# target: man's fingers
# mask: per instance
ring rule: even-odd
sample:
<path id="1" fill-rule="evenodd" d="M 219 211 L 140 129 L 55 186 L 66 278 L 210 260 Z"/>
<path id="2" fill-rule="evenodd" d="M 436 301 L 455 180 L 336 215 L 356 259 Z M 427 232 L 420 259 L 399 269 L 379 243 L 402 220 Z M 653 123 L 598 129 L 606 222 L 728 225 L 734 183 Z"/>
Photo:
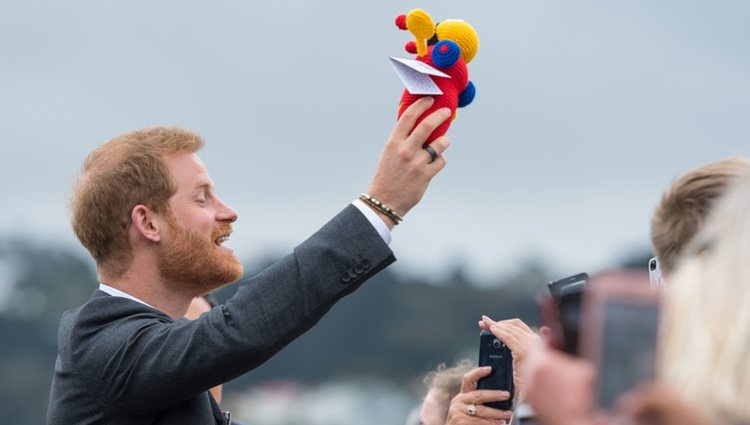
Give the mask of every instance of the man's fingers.
<path id="1" fill-rule="evenodd" d="M 434 100 L 432 97 L 423 97 L 415 102 L 406 109 L 399 119 L 392 133 L 391 140 L 403 140 L 407 138 L 414 128 L 419 117 L 433 104 Z"/>
<path id="2" fill-rule="evenodd" d="M 428 145 L 435 150 L 438 155 L 442 155 L 445 151 L 450 145 L 450 139 L 446 136 L 441 136 L 433 141 Z"/>
<path id="3" fill-rule="evenodd" d="M 437 127 L 450 117 L 451 113 L 449 108 L 440 108 L 429 115 L 420 122 L 407 138 L 407 144 L 416 147 L 421 147 L 425 142 L 429 136 Z"/>
<path id="4" fill-rule="evenodd" d="M 441 170 L 445 165 L 447 161 L 444 155 L 445 150 L 449 147 L 450 141 L 446 136 L 442 136 L 434 141 L 426 147 L 424 149 L 427 154 L 426 157 L 428 163 Z M 435 158 L 433 160 L 432 154 L 429 153 L 429 149 L 432 149 L 435 154 Z"/>

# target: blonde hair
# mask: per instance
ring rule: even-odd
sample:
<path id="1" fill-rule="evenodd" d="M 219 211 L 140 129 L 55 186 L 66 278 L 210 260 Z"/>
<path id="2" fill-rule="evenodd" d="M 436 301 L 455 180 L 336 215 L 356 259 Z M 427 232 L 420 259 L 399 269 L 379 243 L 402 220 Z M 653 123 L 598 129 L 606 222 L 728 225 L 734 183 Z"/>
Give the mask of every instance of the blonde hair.
<path id="1" fill-rule="evenodd" d="M 71 202 L 72 217 L 71 222 L 75 234 L 97 263 L 97 268 L 113 276 L 122 276 L 132 260 L 127 234 L 131 221 L 131 211 L 137 204 L 143 204 L 157 212 L 169 212 L 168 201 L 177 189 L 163 160 L 164 155 L 177 152 L 197 152 L 204 144 L 200 136 L 187 130 L 177 128 L 155 127 L 129 132 L 110 140 L 93 151 L 85 160 L 80 178 L 75 186 Z"/>
<path id="2" fill-rule="evenodd" d="M 750 232 L 750 179 L 745 178 L 738 181 L 718 203 L 702 231 L 686 248 L 684 260 L 679 264 L 665 295 L 660 344 L 659 369 L 663 379 L 681 393 L 690 404 L 707 407 L 709 412 L 729 421 L 750 421 L 750 368 L 748 364 L 750 357 Z"/>
<path id="3" fill-rule="evenodd" d="M 445 363 L 439 364 L 436 369 L 428 373 L 423 380 L 428 389 L 437 389 L 447 394 L 450 400 L 460 392 L 464 374 L 476 367 L 473 362 L 467 359 L 461 359 L 453 367 L 447 368 Z"/>
<path id="4" fill-rule="evenodd" d="M 664 193 L 651 219 L 651 239 L 655 254 L 663 271 L 668 275 L 674 271 L 677 260 L 685 246 L 693 239 L 704 223 L 714 203 L 736 179 L 750 174 L 750 160 L 743 157 L 735 157 L 714 162 L 687 172 L 678 177 Z"/>

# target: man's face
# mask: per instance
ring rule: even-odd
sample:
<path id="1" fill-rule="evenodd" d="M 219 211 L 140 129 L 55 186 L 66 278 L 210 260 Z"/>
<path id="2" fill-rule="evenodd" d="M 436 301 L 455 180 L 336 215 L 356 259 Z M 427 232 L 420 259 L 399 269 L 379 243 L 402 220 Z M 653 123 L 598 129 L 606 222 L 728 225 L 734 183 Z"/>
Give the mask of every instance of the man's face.
<path id="1" fill-rule="evenodd" d="M 221 202 L 213 192 L 214 185 L 203 163 L 196 154 L 186 153 L 169 154 L 164 159 L 178 190 L 169 200 L 170 211 L 165 214 L 167 224 L 159 257 L 159 268 L 162 276 L 167 284 L 178 286 L 174 289 L 187 290 L 194 294 L 198 295 L 239 279 L 243 272 L 242 266 L 234 254 L 233 250 L 222 245 L 231 233 L 231 223 L 237 219 L 237 214 L 233 209 Z"/>

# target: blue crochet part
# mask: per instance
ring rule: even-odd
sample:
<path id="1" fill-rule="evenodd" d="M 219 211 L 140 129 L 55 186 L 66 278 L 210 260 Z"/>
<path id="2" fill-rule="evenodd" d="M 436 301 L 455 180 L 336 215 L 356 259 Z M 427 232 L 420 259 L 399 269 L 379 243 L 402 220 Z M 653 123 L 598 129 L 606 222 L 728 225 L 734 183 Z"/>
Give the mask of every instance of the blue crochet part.
<path id="1" fill-rule="evenodd" d="M 439 68 L 446 68 L 454 65 L 461 55 L 461 50 L 457 43 L 450 40 L 444 40 L 436 43 L 432 51 L 432 60 L 435 66 Z"/>
<path id="2" fill-rule="evenodd" d="M 471 104 L 474 99 L 476 94 L 476 90 L 474 85 L 470 80 L 467 86 L 459 95 L 458 102 L 458 107 L 461 108 Z"/>

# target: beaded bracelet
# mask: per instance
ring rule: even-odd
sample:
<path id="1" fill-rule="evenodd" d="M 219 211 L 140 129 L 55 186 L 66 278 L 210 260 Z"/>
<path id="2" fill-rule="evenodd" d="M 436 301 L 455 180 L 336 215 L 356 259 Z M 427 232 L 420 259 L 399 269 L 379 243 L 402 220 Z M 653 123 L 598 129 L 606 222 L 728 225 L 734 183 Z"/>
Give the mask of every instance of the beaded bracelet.
<path id="1" fill-rule="evenodd" d="M 358 198 L 370 206 L 374 208 L 388 217 L 394 224 L 394 225 L 398 225 L 403 219 L 399 214 L 382 202 L 366 193 L 362 193 Z"/>

